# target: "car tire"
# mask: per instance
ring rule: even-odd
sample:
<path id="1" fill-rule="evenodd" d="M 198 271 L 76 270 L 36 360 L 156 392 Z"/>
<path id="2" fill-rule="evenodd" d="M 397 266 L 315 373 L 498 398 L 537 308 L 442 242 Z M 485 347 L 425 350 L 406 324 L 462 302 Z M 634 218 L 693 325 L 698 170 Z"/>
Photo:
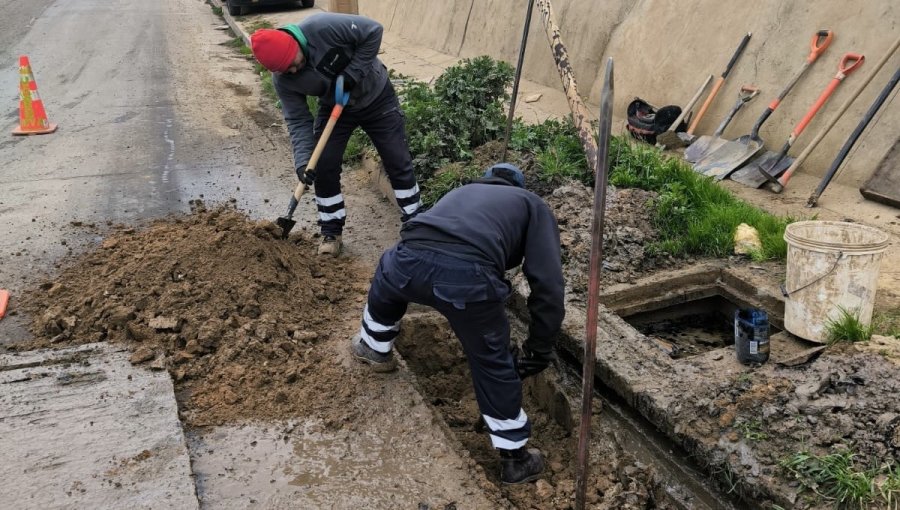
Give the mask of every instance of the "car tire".
<path id="1" fill-rule="evenodd" d="M 314 6 L 315 4 L 315 0 L 301 0 L 301 4 L 303 8 L 310 8 Z"/>
<path id="2" fill-rule="evenodd" d="M 238 16 L 246 14 L 246 7 L 242 6 L 233 5 L 231 2 L 226 0 L 226 4 L 228 9 L 228 13 L 233 16 Z"/>

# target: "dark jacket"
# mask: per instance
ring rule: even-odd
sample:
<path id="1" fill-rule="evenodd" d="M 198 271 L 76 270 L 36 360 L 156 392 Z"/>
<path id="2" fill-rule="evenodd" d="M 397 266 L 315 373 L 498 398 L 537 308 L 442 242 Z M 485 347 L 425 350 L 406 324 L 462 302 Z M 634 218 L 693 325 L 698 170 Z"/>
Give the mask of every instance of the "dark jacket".
<path id="1" fill-rule="evenodd" d="M 471 260 L 477 260 L 495 268 L 500 274 L 521 264 L 530 287 L 528 306 L 531 316 L 530 337 L 542 343 L 551 341 L 559 330 L 564 316 L 564 281 L 562 273 L 559 233 L 555 217 L 545 202 L 532 192 L 511 185 L 501 178 L 490 178 L 462 186 L 448 193 L 431 208 L 405 223 L 401 232 L 402 240 L 415 246 L 423 246 Z"/>
<path id="2" fill-rule="evenodd" d="M 296 24 L 308 40 L 304 52 L 307 63 L 296 73 L 273 73 L 273 84 L 280 100 L 293 147 L 295 167 L 299 168 L 307 164 L 314 146 L 313 121 L 307 102 L 307 96 L 320 97 L 320 107 L 329 110 L 335 104 L 331 84 L 338 74 L 345 74 L 356 82 L 346 110 L 362 110 L 368 106 L 383 92 L 388 80 L 387 69 L 377 57 L 381 43 L 383 28 L 378 22 L 362 16 L 330 13 L 320 13 L 309 17 Z"/>

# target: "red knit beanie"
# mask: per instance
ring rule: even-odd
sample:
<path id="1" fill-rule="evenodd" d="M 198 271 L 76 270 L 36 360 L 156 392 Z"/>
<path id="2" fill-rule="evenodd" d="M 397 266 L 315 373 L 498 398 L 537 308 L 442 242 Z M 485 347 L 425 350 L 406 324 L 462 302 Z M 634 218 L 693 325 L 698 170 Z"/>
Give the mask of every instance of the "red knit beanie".
<path id="1" fill-rule="evenodd" d="M 299 50 L 299 44 L 291 35 L 281 30 L 271 29 L 259 29 L 250 36 L 252 52 L 257 60 L 267 69 L 273 72 L 285 72 L 291 65 Z"/>

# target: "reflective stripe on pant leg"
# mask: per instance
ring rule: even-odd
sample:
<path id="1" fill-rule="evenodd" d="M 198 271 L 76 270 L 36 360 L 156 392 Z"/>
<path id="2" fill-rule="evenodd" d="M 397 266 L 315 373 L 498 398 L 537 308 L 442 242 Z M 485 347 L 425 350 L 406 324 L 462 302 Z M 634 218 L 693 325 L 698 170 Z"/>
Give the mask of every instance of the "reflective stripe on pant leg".
<path id="1" fill-rule="evenodd" d="M 530 432 L 530 426 L 527 415 L 524 410 L 520 408 L 520 414 L 514 419 L 499 419 L 486 415 L 482 415 L 490 431 L 490 437 L 493 447 L 502 449 L 511 450 L 523 447 L 527 442 L 529 434 L 522 432 L 527 428 Z"/>
<path id="2" fill-rule="evenodd" d="M 393 342 L 399 333 L 400 329 L 400 324 L 399 320 L 391 324 L 384 324 L 375 320 L 370 313 L 368 302 L 364 309 L 362 324 L 360 334 L 363 340 L 369 347 L 378 352 L 385 354 L 391 351 L 393 346 Z"/>
<path id="3" fill-rule="evenodd" d="M 318 213 L 318 221 L 323 235 L 341 235 L 345 223 L 346 213 L 340 183 L 343 154 L 350 136 L 352 132 L 358 124 L 352 111 L 345 111 L 343 115 L 339 118 L 316 164 L 316 174 L 314 188 Z M 328 109 L 320 108 L 315 125 L 316 141 L 321 135 L 330 113 Z"/>
<path id="4" fill-rule="evenodd" d="M 316 196 L 315 201 L 317 206 L 319 221 L 323 223 L 335 221 L 340 221 L 342 225 L 346 217 L 346 213 L 344 200 L 342 194 L 340 194 L 330 197 L 322 197 Z"/>
<path id="5" fill-rule="evenodd" d="M 413 169 L 413 165 L 405 129 L 405 119 L 395 92 L 392 85 L 388 81 L 382 94 L 369 108 L 370 113 L 360 120 L 360 126 L 368 134 L 380 156 L 394 192 L 398 205 L 403 211 L 404 220 L 416 214 L 421 206 L 420 195 Z"/>
<path id="6" fill-rule="evenodd" d="M 400 322 L 406 311 L 411 297 L 406 294 L 408 280 L 401 277 L 394 267 L 403 263 L 397 261 L 397 246 L 384 252 L 377 267 L 370 286 L 359 335 L 369 347 L 378 352 L 386 354 L 392 350 L 393 342 L 400 333 Z"/>

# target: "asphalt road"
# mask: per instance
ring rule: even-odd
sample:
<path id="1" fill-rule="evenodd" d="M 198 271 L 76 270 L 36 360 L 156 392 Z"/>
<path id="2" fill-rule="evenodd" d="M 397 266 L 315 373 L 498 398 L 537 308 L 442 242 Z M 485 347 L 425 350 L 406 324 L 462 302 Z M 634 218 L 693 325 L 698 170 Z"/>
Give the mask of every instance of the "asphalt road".
<path id="1" fill-rule="evenodd" d="M 0 69 L 0 163 L 0 287 L 12 290 L 14 304 L 18 291 L 52 273 L 61 261 L 99 242 L 109 228 L 188 210 L 191 199 L 234 201 L 254 214 L 275 217 L 289 193 L 291 161 L 283 126 L 260 110 L 255 76 L 247 59 L 221 44 L 230 38 L 208 5 L 198 0 L 0 0 L 0 46 L 3 57 Z M 13 138 L 9 133 L 18 123 L 18 57 L 27 55 L 50 121 L 59 125 L 57 133 Z M 0 321 L 0 344 L 23 337 L 14 316 Z"/>

